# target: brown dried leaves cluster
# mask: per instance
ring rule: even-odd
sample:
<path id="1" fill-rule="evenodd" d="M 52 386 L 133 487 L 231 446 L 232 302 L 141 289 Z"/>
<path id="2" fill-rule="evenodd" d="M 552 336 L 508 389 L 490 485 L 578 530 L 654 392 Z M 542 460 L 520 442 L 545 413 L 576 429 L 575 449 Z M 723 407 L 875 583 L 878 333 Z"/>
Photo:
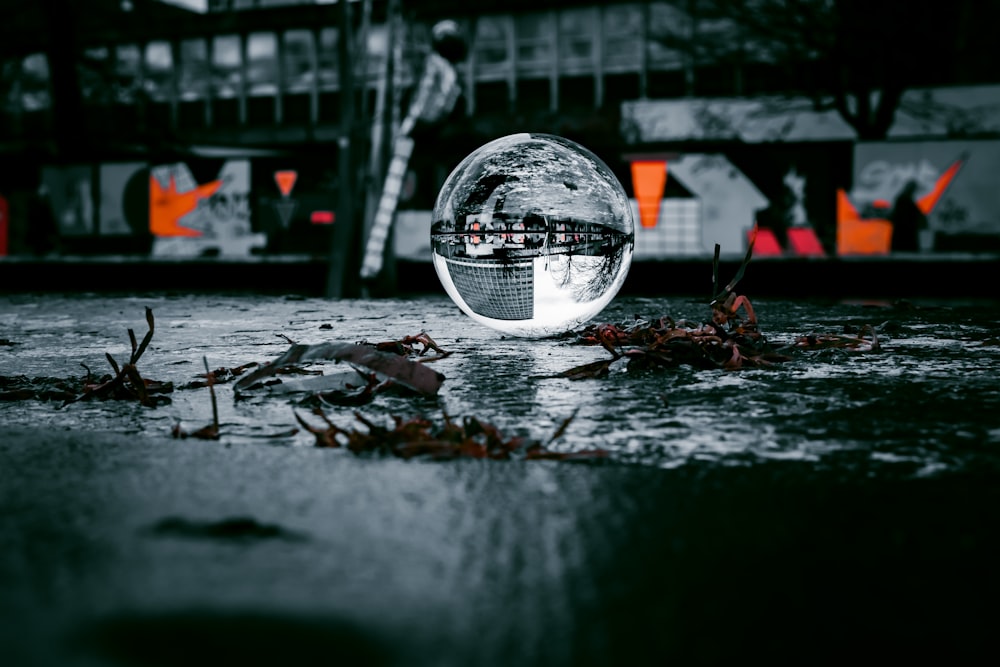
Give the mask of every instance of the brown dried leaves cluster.
<path id="1" fill-rule="evenodd" d="M 505 437 L 495 425 L 473 417 L 466 417 L 459 422 L 452 421 L 446 414 L 440 424 L 423 417 L 406 420 L 394 416 L 391 428 L 374 423 L 356 411 L 355 418 L 365 426 L 365 430 L 341 428 L 334 424 L 321 409 L 317 408 L 312 412 L 324 422 L 323 427 L 311 424 L 296 412 L 295 417 L 304 428 L 315 436 L 317 447 L 343 447 L 357 454 L 368 453 L 387 454 L 402 458 L 422 456 L 439 460 L 456 458 L 550 460 L 592 459 L 607 456 L 605 450 L 592 450 L 568 452 L 550 450 L 549 445 L 563 434 L 573 416 L 566 419 L 546 444 L 523 437 Z"/>
<path id="2" fill-rule="evenodd" d="M 711 302 L 711 316 L 708 322 L 675 321 L 667 315 L 651 321 L 638 318 L 632 323 L 620 325 L 610 324 L 590 325 L 577 333 L 576 342 L 583 345 L 600 345 L 611 353 L 612 358 L 588 363 L 561 372 L 556 376 L 577 380 L 607 376 L 613 364 L 624 363 L 628 369 L 642 368 L 691 366 L 696 368 L 733 370 L 751 367 L 764 367 L 791 360 L 791 351 L 835 348 L 857 351 L 878 351 L 880 347 L 874 328 L 867 324 L 858 334 L 830 334 L 801 336 L 790 345 L 775 347 L 761 333 L 756 314 L 749 299 L 734 292 L 751 258 L 756 234 L 755 226 L 750 239 L 746 255 L 734 278 L 723 288 L 719 289 L 718 270 L 720 247 L 716 244 L 713 266 L 713 292 L 716 296 Z"/>

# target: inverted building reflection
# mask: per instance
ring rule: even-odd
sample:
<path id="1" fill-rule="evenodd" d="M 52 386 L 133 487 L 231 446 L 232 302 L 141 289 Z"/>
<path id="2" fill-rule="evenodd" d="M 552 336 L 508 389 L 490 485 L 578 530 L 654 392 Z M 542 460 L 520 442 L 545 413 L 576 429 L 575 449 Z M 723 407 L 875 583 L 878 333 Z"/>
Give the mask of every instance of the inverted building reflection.
<path id="1" fill-rule="evenodd" d="M 633 236 L 599 224 L 532 214 L 521 217 L 508 215 L 499 210 L 461 216 L 455 223 L 439 221 L 432 226 L 432 243 L 434 252 L 446 265 L 455 287 L 472 310 L 487 317 L 504 320 L 521 320 L 534 318 L 534 296 L 538 271 L 547 274 L 547 281 L 575 302 L 589 302 L 603 295 L 617 278 L 627 253 L 632 252 Z"/>

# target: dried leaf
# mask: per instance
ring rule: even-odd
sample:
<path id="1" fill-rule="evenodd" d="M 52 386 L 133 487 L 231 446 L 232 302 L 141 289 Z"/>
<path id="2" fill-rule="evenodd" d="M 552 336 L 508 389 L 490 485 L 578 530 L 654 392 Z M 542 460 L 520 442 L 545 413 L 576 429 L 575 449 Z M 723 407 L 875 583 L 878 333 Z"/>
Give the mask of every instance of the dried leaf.
<path id="1" fill-rule="evenodd" d="M 584 364 L 567 370 L 550 377 L 560 377 L 567 378 L 571 380 L 577 380 L 603 377 L 609 374 L 611 365 L 620 359 L 618 357 L 610 359 L 600 360 Z"/>
<path id="2" fill-rule="evenodd" d="M 436 395 L 444 380 L 444 376 L 425 365 L 396 354 L 379 351 L 369 346 L 350 343 L 320 343 L 315 345 L 301 344 L 294 344 L 284 353 L 272 362 L 263 366 L 241 378 L 233 387 L 237 394 L 264 378 L 275 375 L 281 368 L 293 364 L 324 360 L 345 361 L 368 369 L 424 395 Z"/>

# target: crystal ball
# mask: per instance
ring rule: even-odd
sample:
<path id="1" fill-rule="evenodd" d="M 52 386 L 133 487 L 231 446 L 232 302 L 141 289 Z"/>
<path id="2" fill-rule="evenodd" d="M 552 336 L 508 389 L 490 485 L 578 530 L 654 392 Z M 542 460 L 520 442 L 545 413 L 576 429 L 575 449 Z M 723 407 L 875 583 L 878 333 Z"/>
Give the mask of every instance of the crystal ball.
<path id="1" fill-rule="evenodd" d="M 631 264 L 634 244 L 633 212 L 627 194 L 610 168 L 595 154 L 575 142 L 550 134 L 520 133 L 496 139 L 473 151 L 449 174 L 436 200 L 431 231 L 432 258 L 436 273 L 449 297 L 473 320 L 504 333 L 524 337 L 542 337 L 563 333 L 591 320 L 604 309 L 622 287 Z"/>

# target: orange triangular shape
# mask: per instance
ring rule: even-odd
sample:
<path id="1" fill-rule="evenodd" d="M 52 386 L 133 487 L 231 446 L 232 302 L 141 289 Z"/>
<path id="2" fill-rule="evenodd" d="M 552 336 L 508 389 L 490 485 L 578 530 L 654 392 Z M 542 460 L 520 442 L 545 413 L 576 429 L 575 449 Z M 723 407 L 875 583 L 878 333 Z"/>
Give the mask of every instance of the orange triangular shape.
<path id="1" fill-rule="evenodd" d="M 861 218 L 856 208 L 848 197 L 844 189 L 837 189 L 837 217 L 838 221 L 855 221 Z"/>
<path id="2" fill-rule="evenodd" d="M 929 215 L 931 211 L 956 175 L 963 164 L 963 160 L 959 159 L 949 166 L 949 167 L 937 180 L 931 192 L 919 199 L 917 203 L 919 208 L 925 215 Z"/>
<path id="3" fill-rule="evenodd" d="M 293 170 L 283 170 L 281 171 L 276 171 L 274 174 L 275 181 L 282 195 L 286 197 L 289 196 L 294 186 L 297 179 L 297 172 Z"/>
<path id="4" fill-rule="evenodd" d="M 634 194 L 638 204 L 641 226 L 645 228 L 652 228 L 656 226 L 667 177 L 667 164 L 665 160 L 640 160 L 631 162 Z"/>

